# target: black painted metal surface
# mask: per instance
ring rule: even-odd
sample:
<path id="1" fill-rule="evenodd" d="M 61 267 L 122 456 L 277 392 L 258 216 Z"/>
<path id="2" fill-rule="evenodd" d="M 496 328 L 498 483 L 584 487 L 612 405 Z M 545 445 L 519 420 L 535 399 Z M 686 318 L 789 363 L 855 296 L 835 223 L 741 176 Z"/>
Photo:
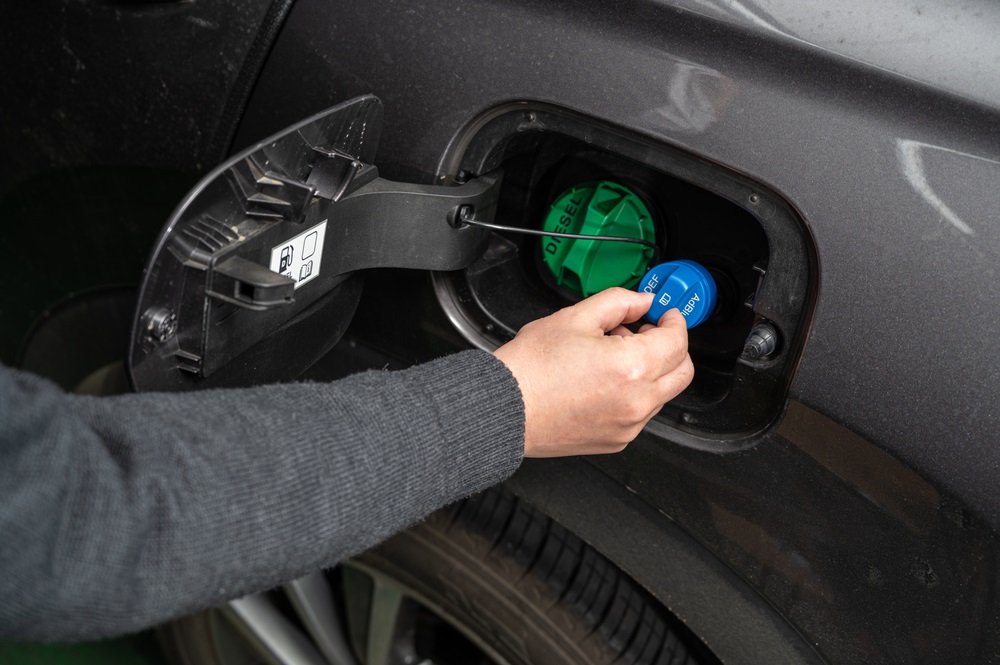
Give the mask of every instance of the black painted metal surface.
<path id="1" fill-rule="evenodd" d="M 11 158 L 0 162 L 0 194 L 32 175 L 46 171 L 88 165 L 136 165 L 202 173 L 215 165 L 226 153 L 238 115 L 223 117 L 231 96 L 239 111 L 267 53 L 276 27 L 290 2 L 279 0 L 270 16 L 272 0 L 227 0 L 220 2 L 125 2 L 94 0 L 60 0 L 40 3 L 5 3 L 0 10 L 0 57 L 6 65 L 0 80 L 0 144 Z M 264 26 L 264 39 L 256 39 Z"/>

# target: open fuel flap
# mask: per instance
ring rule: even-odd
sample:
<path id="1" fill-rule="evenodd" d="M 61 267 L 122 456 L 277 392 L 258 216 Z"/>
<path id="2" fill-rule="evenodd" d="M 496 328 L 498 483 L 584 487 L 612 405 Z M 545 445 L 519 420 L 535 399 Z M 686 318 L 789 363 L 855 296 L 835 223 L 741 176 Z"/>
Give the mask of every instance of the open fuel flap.
<path id="1" fill-rule="evenodd" d="M 460 186 L 444 187 L 391 182 L 379 177 L 374 162 L 383 116 L 380 100 L 368 95 L 326 110 L 251 147 L 209 173 L 176 209 L 159 237 L 145 270 L 131 336 L 127 370 L 134 389 L 143 391 L 257 384 L 296 377 L 326 353 L 341 338 L 359 302 L 363 269 L 387 267 L 447 271 L 465 268 L 481 255 L 490 241 L 488 230 L 458 223 L 460 219 L 492 222 L 498 198 L 499 172 L 473 179 Z M 406 297 L 404 288 L 385 298 Z"/>

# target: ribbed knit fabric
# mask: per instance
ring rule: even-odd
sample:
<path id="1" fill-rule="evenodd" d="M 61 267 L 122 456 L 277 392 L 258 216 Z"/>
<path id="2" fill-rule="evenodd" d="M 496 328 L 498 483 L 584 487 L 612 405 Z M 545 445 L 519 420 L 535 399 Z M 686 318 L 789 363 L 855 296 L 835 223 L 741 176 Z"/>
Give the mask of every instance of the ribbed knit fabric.
<path id="1" fill-rule="evenodd" d="M 502 481 L 518 467 L 523 453 L 524 409 L 517 383 L 505 366 L 488 353 L 468 350 L 406 371 L 364 373 L 330 384 L 293 384 L 249 389 L 178 394 L 142 394 L 103 398 L 68 395 L 39 377 L 0 367 L 0 637 L 36 640 L 88 639 L 135 630 L 279 584 L 363 551 L 443 505 Z"/>

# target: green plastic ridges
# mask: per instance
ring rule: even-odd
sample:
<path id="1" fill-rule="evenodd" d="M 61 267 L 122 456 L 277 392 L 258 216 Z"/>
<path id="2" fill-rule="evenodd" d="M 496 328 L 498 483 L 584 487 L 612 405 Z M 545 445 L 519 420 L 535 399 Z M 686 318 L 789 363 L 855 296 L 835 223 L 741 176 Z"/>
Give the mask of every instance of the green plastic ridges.
<path id="1" fill-rule="evenodd" d="M 585 297 L 615 286 L 633 288 L 645 272 L 653 254 L 652 248 L 634 243 L 607 241 L 578 240 L 555 237 L 542 237 L 541 248 L 543 260 L 559 285 Z M 593 181 L 574 186 L 559 196 L 552 204 L 543 224 L 543 230 L 576 234 L 623 236 L 655 241 L 654 224 L 649 210 L 639 197 L 627 187 L 610 181 Z"/>

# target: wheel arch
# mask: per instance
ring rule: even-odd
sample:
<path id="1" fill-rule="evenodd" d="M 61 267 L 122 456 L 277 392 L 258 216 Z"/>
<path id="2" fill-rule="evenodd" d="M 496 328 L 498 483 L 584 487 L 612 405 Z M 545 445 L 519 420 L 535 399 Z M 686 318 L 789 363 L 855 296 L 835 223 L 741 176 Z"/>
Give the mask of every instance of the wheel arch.
<path id="1" fill-rule="evenodd" d="M 806 640 L 770 604 L 710 550 L 691 537 L 673 521 L 580 457 L 562 460 L 525 460 L 518 472 L 504 485 L 506 489 L 539 509 L 613 562 L 657 599 L 703 641 L 721 661 L 728 663 L 749 663 L 766 662 L 775 665 L 825 662 Z"/>

